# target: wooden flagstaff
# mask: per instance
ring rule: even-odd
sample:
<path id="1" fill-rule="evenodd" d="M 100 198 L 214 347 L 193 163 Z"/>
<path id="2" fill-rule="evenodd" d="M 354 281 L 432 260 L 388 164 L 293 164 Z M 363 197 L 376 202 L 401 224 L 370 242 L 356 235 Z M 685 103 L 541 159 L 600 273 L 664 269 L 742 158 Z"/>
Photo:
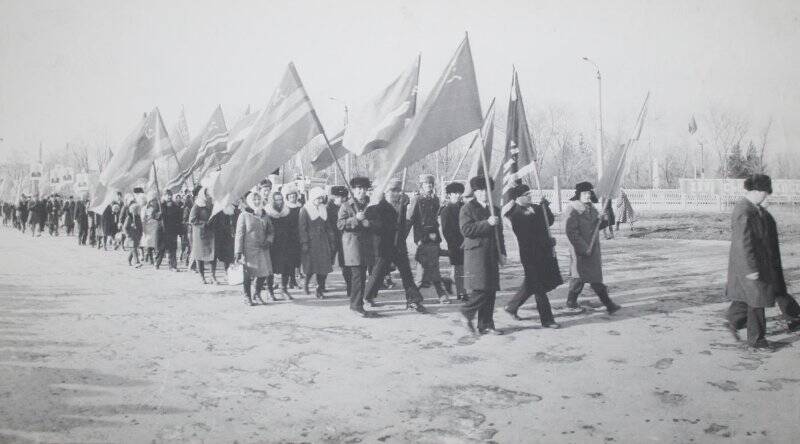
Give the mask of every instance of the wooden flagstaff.
<path id="1" fill-rule="evenodd" d="M 483 145 L 480 150 L 481 161 L 483 166 L 483 173 L 486 185 L 486 190 L 489 208 L 491 217 L 496 217 L 496 214 L 494 210 L 494 204 L 492 194 L 491 184 L 488 172 L 489 172 L 488 163 Z M 500 239 L 496 227 L 494 227 L 494 234 L 497 251 L 499 256 L 503 256 L 500 244 Z M 489 110 L 493 107 L 495 99 L 493 97 Z M 502 218 L 498 218 L 498 223 L 502 224 Z M 482 137 L 482 145 L 485 144 L 485 139 Z M 482 128 L 478 131 L 482 135 Z"/>
<path id="2" fill-rule="evenodd" d="M 603 209 L 598 222 L 595 227 L 592 238 L 589 245 L 588 252 L 590 254 L 599 235 L 599 231 L 603 218 L 607 213 L 606 203 L 610 196 L 614 183 L 621 174 L 625 166 L 625 158 L 630 147 L 633 143 L 638 140 L 643 124 L 643 120 L 645 116 L 647 103 L 649 99 L 650 93 L 648 92 L 645 98 L 639 114 L 637 118 L 635 127 L 631 136 L 626 143 L 624 150 L 621 156 L 621 162 L 618 162 L 614 171 L 614 179 L 610 188 L 602 191 L 609 194 L 606 196 L 601 196 L 601 202 Z"/>

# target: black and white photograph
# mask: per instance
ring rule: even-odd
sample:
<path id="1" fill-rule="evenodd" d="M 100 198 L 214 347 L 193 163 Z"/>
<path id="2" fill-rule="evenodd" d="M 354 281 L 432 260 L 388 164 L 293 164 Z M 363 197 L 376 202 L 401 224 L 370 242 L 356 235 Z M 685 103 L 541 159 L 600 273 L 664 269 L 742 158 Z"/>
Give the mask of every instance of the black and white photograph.
<path id="1" fill-rule="evenodd" d="M 800 17 L 800 3 L 789 0 L 338 0 L 0 0 L 0 443 L 800 443 Z"/>

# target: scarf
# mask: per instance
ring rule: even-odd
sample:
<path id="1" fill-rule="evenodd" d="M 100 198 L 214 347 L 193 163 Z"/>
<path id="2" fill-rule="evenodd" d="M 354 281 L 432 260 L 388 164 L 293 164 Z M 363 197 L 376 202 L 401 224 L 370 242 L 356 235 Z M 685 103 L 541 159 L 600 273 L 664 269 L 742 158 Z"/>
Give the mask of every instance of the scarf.
<path id="1" fill-rule="evenodd" d="M 314 205 L 313 202 L 309 202 L 304 205 L 304 207 L 309 217 L 312 221 L 317 220 L 315 219 L 320 218 L 325 221 L 327 220 L 327 209 L 326 205 L 322 204 L 318 205 Z"/>

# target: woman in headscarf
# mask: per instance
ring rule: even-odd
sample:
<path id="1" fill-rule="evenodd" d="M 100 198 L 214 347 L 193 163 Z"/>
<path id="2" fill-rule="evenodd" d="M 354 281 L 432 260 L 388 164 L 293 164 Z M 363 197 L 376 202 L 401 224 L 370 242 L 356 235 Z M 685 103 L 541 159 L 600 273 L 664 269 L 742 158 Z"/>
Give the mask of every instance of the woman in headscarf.
<path id="1" fill-rule="evenodd" d="M 335 249 L 335 235 L 328 221 L 327 207 L 324 201 L 325 192 L 322 188 L 314 187 L 309 192 L 309 197 L 308 201 L 299 212 L 299 239 L 301 246 L 302 265 L 305 276 L 304 290 L 306 294 L 310 294 L 309 285 L 312 274 L 316 275 L 317 286 L 315 294 L 317 298 L 323 299 L 327 275 L 332 271 L 332 262 Z"/>
<path id="2" fill-rule="evenodd" d="M 213 228 L 209 223 L 212 207 L 211 200 L 206 188 L 202 188 L 198 193 L 189 216 L 189 222 L 192 226 L 192 257 L 196 261 L 198 270 L 203 284 L 208 283 L 205 277 L 205 263 L 210 263 L 211 267 L 211 282 L 217 284 L 216 275 L 215 248 L 214 232 Z"/>
<path id="3" fill-rule="evenodd" d="M 250 192 L 245 199 L 247 208 L 240 214 L 236 223 L 235 246 L 235 254 L 237 262 L 243 264 L 243 285 L 246 303 L 250 305 L 255 305 L 254 300 L 259 303 L 265 304 L 260 295 L 267 277 L 272 275 L 272 266 L 270 254 L 270 246 L 273 241 L 274 232 L 269 218 L 264 211 L 260 194 L 256 192 Z M 253 279 L 255 277 L 255 294 L 252 298 L 251 287 Z"/>
<path id="4" fill-rule="evenodd" d="M 148 195 L 146 206 L 142 210 L 142 216 L 143 234 L 140 243 L 141 247 L 145 249 L 145 255 L 144 260 L 151 264 L 155 264 L 155 252 L 158 247 L 159 239 L 159 231 L 161 215 L 161 208 L 158 193 L 153 190 Z"/>
<path id="5" fill-rule="evenodd" d="M 295 228 L 290 233 L 290 238 L 288 244 L 289 260 L 294 268 L 289 277 L 289 288 L 299 288 L 295 276 L 297 271 L 301 265 L 301 259 L 300 242 L 297 229 L 299 221 L 299 214 L 303 205 L 300 201 L 299 197 L 300 193 L 296 185 L 290 184 L 282 188 L 285 198 L 285 204 L 289 209 L 289 213 L 290 225 Z"/>
<path id="6" fill-rule="evenodd" d="M 140 243 L 143 233 L 143 227 L 141 215 L 141 211 L 133 195 L 129 195 L 127 200 L 126 211 L 123 224 L 123 230 L 131 246 L 128 256 L 128 264 L 133 266 L 132 261 L 134 258 L 136 263 L 136 268 L 140 268 L 142 264 L 139 257 L 139 251 Z"/>
<path id="7" fill-rule="evenodd" d="M 223 210 L 212 217 L 211 224 L 214 234 L 214 248 L 215 260 L 222 262 L 226 271 L 228 270 L 230 263 L 234 261 L 234 238 L 236 227 L 234 220 L 234 209 L 233 205 L 227 205 Z"/>
<path id="8" fill-rule="evenodd" d="M 297 222 L 290 217 L 290 208 L 285 205 L 282 193 L 276 190 L 272 195 L 271 202 L 267 203 L 265 209 L 274 229 L 274 244 L 270 250 L 274 274 L 281 274 L 281 292 L 288 299 L 292 299 L 287 287 L 295 267 L 293 259 L 294 254 L 299 256 L 299 243 L 297 239 Z M 267 282 L 268 290 L 272 299 L 276 300 L 274 293 L 274 276 L 270 275 Z M 291 251 L 293 247 L 298 251 Z"/>

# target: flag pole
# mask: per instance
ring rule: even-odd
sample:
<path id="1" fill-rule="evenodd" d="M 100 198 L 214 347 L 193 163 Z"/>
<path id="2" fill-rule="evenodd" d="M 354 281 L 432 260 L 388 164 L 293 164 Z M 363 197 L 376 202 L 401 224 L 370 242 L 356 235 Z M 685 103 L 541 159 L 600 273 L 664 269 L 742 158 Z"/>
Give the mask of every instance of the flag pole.
<path id="1" fill-rule="evenodd" d="M 471 150 L 473 146 L 480 134 L 480 131 L 475 133 L 475 134 L 470 144 L 467 149 L 461 157 L 450 180 L 450 183 L 456 179 L 457 175 L 461 168 L 463 163 L 465 160 L 468 154 Z"/>
<path id="2" fill-rule="evenodd" d="M 495 212 L 490 179 L 488 175 L 489 170 L 485 150 L 481 146 L 480 152 L 481 160 L 483 167 L 483 174 L 485 181 L 490 214 L 491 218 L 496 216 Z M 499 235 L 496 228 L 493 231 L 498 255 L 502 257 L 502 254 Z M 490 110 L 494 104 L 494 97 L 489 108 Z M 502 224 L 502 220 L 498 218 L 498 223 Z M 482 128 L 478 131 L 482 135 Z M 483 137 L 482 138 L 482 142 L 484 142 Z"/>
<path id="3" fill-rule="evenodd" d="M 646 108 L 650 93 L 648 92 L 646 96 L 636 122 L 633 132 L 627 142 L 620 162 L 616 166 L 613 177 L 615 182 L 625 164 L 624 157 L 633 142 L 638 140 L 640 135 L 646 110 Z M 603 206 L 603 210 L 594 230 L 594 233 L 589 245 L 588 252 L 590 254 L 599 235 L 599 231 L 603 217 L 607 215 L 607 207 L 606 202 L 610 197 L 612 189 L 602 190 L 608 194 L 608 196 L 601 196 L 601 202 Z"/>

